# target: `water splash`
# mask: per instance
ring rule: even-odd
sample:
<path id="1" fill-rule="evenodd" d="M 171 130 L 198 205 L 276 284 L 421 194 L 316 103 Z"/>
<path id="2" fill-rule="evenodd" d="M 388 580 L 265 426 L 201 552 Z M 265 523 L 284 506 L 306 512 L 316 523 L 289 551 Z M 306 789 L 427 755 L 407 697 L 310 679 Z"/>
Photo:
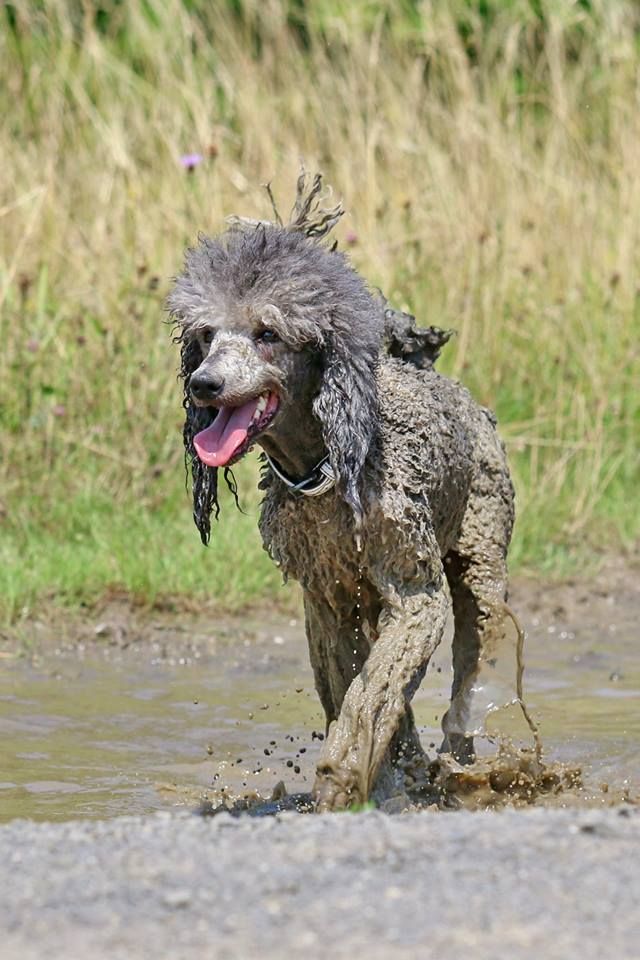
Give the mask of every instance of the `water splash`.
<path id="1" fill-rule="evenodd" d="M 361 609 L 362 593 L 363 569 L 362 564 L 359 562 L 356 584 L 355 622 L 354 633 L 354 647 L 353 651 L 354 657 L 357 657 L 358 649 L 361 642 L 361 635 L 362 613 Z M 354 676 L 359 672 L 357 663 L 354 661 L 352 665 Z M 356 535 L 356 546 L 359 552 L 361 552 L 361 544 L 358 535 Z"/>
<path id="2" fill-rule="evenodd" d="M 526 704 L 524 697 L 524 649 L 525 633 L 516 616 L 506 603 L 495 602 L 484 627 L 484 652 L 480 659 L 477 672 L 470 677 L 459 692 L 449 711 L 447 719 L 447 732 L 470 736 L 487 736 L 486 720 L 491 714 L 517 704 L 532 735 L 536 757 L 542 758 L 542 744 L 537 726 Z"/>

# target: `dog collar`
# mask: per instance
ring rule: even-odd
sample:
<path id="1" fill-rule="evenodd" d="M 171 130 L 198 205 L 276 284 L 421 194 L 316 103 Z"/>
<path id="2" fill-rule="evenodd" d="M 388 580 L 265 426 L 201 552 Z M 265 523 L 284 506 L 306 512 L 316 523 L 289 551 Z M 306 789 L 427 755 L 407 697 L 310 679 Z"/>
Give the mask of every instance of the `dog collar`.
<path id="1" fill-rule="evenodd" d="M 290 479 L 269 455 L 265 453 L 266 458 L 269 465 L 278 478 L 283 482 L 292 493 L 297 493 L 311 497 L 319 496 L 335 486 L 335 476 L 327 454 L 310 472 L 307 476 L 297 482 Z"/>

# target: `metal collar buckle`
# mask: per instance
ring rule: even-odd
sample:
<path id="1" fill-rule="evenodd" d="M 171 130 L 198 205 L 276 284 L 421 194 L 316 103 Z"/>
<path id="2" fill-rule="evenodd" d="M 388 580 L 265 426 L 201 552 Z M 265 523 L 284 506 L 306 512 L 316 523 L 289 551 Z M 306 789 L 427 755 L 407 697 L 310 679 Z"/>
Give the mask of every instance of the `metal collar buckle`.
<path id="1" fill-rule="evenodd" d="M 278 478 L 283 482 L 292 493 L 296 493 L 311 497 L 319 496 L 335 486 L 335 476 L 329 461 L 328 455 L 314 467 L 308 475 L 298 482 L 292 481 L 273 460 L 269 455 L 265 453 L 266 458 L 269 465 Z"/>

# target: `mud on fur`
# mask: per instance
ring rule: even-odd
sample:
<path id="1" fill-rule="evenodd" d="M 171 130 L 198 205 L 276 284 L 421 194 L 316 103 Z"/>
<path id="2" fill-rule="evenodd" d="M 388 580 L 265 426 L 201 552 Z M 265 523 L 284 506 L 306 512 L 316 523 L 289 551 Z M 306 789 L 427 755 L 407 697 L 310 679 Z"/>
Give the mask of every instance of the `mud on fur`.
<path id="1" fill-rule="evenodd" d="M 498 618 L 507 598 L 506 558 L 514 520 L 513 487 L 493 414 L 475 403 L 465 388 L 435 371 L 433 364 L 451 332 L 416 328 L 413 318 L 390 308 L 379 294 L 374 294 L 327 237 L 343 212 L 341 205 L 324 208 L 320 175 L 310 182 L 301 173 L 291 219 L 285 226 L 274 207 L 276 223 L 234 219 L 227 231 L 190 249 L 168 300 L 181 348 L 186 459 L 193 479 L 194 519 L 205 544 L 210 538 L 210 513 L 219 514 L 217 484 L 219 468 L 235 491 L 229 467 L 256 443 L 265 455 L 261 486 L 265 493 L 259 525 L 265 548 L 286 577 L 297 579 L 303 587 L 306 629 L 315 683 L 326 716 L 327 732 L 312 792 L 316 810 L 331 810 L 382 800 L 402 790 L 402 770 L 409 761 L 425 762 L 410 704 L 443 633 L 450 594 L 455 622 L 451 705 L 444 717 L 442 750 L 464 765 L 475 759 L 470 725 L 474 678 L 500 632 Z"/>

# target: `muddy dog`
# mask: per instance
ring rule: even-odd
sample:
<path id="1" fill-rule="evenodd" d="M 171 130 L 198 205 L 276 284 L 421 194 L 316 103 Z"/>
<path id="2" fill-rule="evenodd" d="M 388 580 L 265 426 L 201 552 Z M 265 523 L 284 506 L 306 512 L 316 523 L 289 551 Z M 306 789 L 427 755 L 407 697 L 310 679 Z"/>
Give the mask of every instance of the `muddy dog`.
<path id="1" fill-rule="evenodd" d="M 454 614 L 452 702 L 443 720 L 443 749 L 463 764 L 474 759 L 473 733 L 469 721 L 479 664 L 489 656 L 496 620 L 507 593 L 506 556 L 513 525 L 513 488 L 492 413 L 475 403 L 466 389 L 434 371 L 433 362 L 448 334 L 433 328 L 416 330 L 410 317 L 391 311 L 325 238 L 343 211 L 340 206 L 325 211 L 319 203 L 320 177 L 308 186 L 302 176 L 290 223 L 237 220 L 220 237 L 203 239 L 188 253 L 168 300 L 181 348 L 185 411 L 184 442 L 193 480 L 194 518 L 204 543 L 209 541 L 211 512 L 218 514 L 218 470 L 233 484 L 227 469 L 257 443 L 264 455 L 260 528 L 265 547 L 285 577 L 294 577 L 303 587 L 306 630 L 316 687 L 326 715 L 327 731 L 312 793 L 318 810 L 337 809 L 398 793 L 400 767 L 410 758 L 424 758 L 410 704 L 442 635 L 450 603 Z"/>

